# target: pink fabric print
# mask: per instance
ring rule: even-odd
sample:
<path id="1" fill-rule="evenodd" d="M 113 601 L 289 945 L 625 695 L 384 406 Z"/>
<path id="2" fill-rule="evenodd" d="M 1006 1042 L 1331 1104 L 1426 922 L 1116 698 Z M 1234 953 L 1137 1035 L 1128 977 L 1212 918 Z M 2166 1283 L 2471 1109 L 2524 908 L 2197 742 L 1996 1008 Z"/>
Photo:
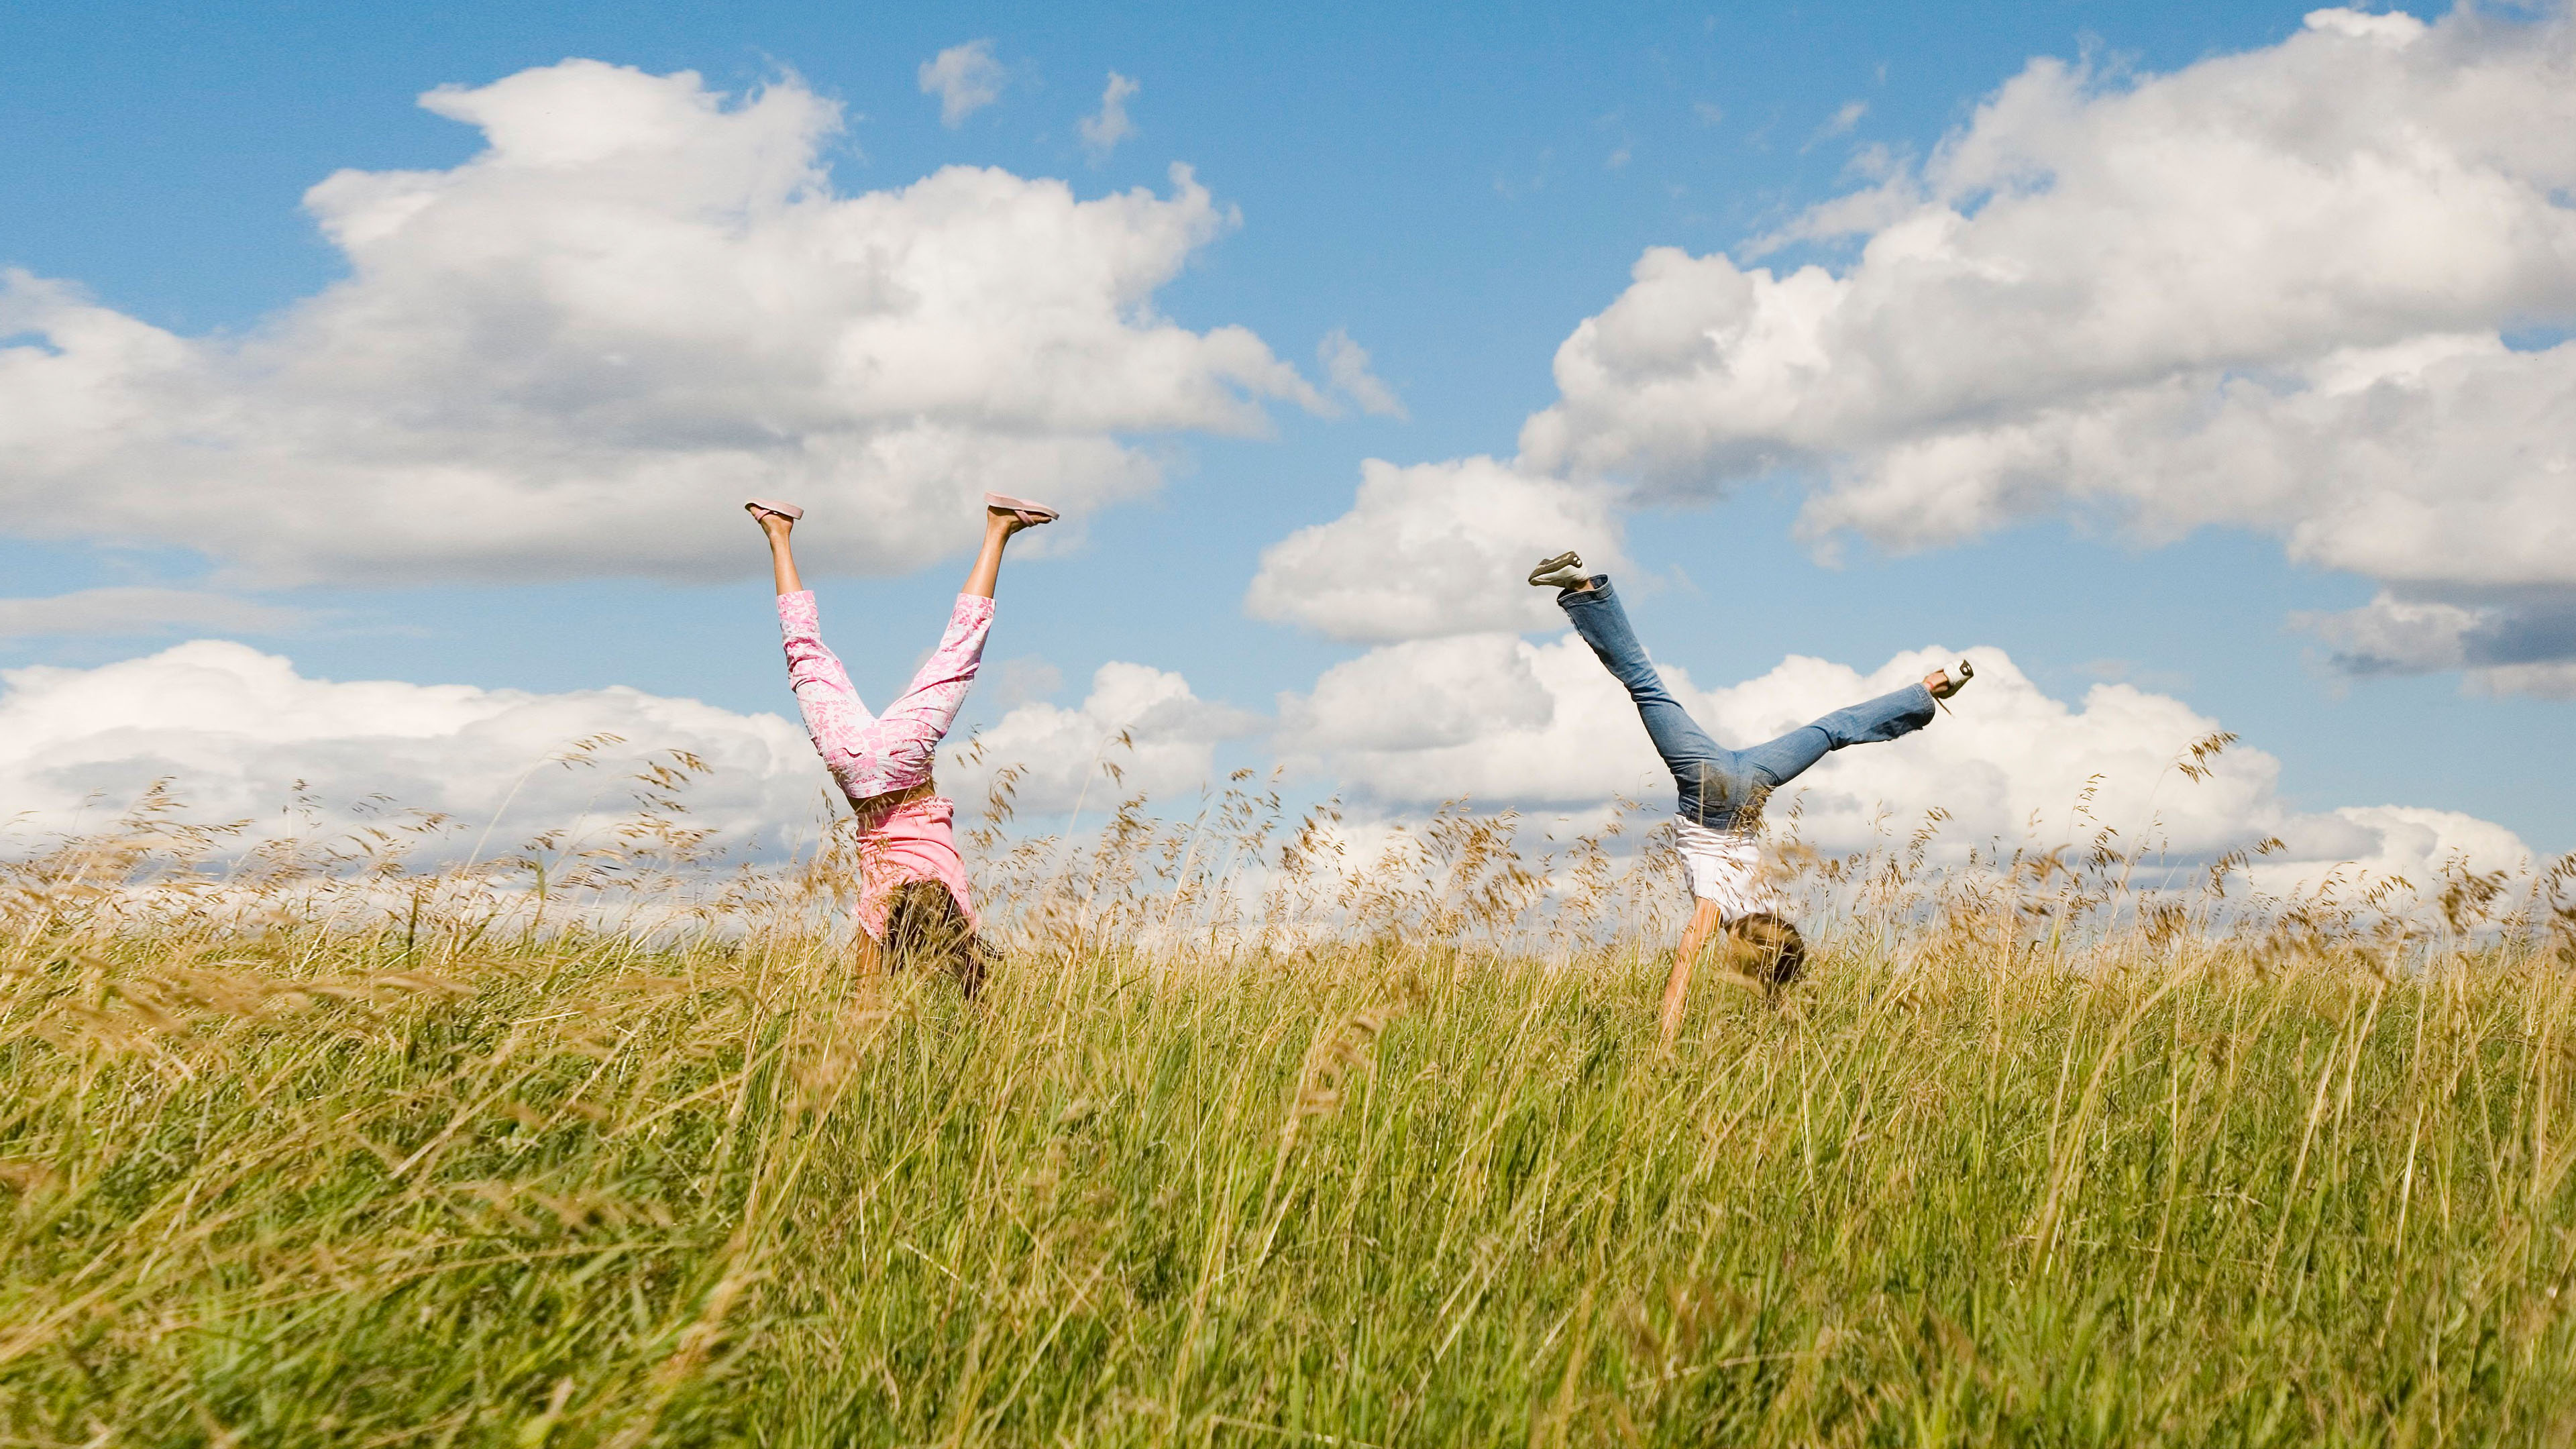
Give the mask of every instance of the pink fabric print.
<path id="1" fill-rule="evenodd" d="M 790 681 L 815 748 L 840 788 L 854 802 L 930 782 L 936 753 L 975 676 L 995 612 L 992 599 L 960 594 L 941 642 L 907 687 L 880 715 L 867 710 L 839 658 L 821 641 L 814 595 L 802 591 L 777 597 Z M 863 823 L 862 838 L 871 858 L 859 914 L 872 935 L 882 935 L 886 896 L 905 879 L 937 879 L 948 885 L 971 924 L 975 920 L 962 863 L 953 841 L 953 804 L 930 796 Z"/>
<path id="2" fill-rule="evenodd" d="M 842 790 L 853 802 L 930 781 L 935 751 L 955 717 L 977 671 L 995 610 L 992 600 L 961 594 L 939 645 L 900 696 L 880 715 L 871 713 L 860 700 L 841 661 L 821 640 L 813 593 L 805 591 L 777 597 L 790 680 L 813 743 Z"/>

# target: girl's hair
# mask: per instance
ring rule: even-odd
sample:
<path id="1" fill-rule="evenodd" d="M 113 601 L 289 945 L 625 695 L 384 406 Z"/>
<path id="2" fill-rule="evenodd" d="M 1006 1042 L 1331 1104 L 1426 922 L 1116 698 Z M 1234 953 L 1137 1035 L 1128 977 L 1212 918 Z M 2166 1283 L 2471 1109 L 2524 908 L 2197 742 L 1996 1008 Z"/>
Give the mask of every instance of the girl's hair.
<path id="1" fill-rule="evenodd" d="M 1806 957 L 1806 949 L 1801 935 L 1794 925 L 1778 915 L 1762 912 L 1745 915 L 1730 923 L 1728 929 L 1739 941 L 1751 948 L 1755 956 L 1753 975 L 1774 992 L 1794 981 L 1802 972 Z"/>
<path id="2" fill-rule="evenodd" d="M 936 880 L 908 880 L 897 886 L 891 896 L 881 948 L 889 971 L 898 971 L 915 966 L 943 970 L 952 976 L 970 1000 L 979 990 L 986 972 L 983 948 L 946 885 Z"/>

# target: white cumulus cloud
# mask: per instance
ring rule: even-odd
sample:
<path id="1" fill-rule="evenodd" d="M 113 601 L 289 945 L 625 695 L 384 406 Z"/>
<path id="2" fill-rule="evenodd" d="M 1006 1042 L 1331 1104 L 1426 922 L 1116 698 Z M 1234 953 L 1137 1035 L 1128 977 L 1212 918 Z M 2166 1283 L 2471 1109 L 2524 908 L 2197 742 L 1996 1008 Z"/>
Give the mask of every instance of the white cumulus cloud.
<path id="1" fill-rule="evenodd" d="M 281 812 L 300 795 L 342 827 L 372 823 L 395 807 L 454 815 L 468 843 L 498 818 L 494 840 L 506 846 L 544 829 L 619 816 L 631 809 L 628 775 L 655 754 L 686 749 L 712 768 L 683 794 L 690 824 L 715 831 L 721 845 L 767 850 L 813 838 L 844 806 L 800 725 L 773 713 L 744 714 L 622 687 L 557 693 L 384 681 L 334 681 L 303 676 L 289 660 L 229 641 L 200 640 L 97 668 L 25 667 L 0 673 L 0 849 L 24 847 L 54 832 L 99 825 L 165 777 L 196 821 L 251 819 L 263 830 L 294 827 Z M 979 749 L 952 735 L 937 778 L 971 819 L 998 768 L 1020 766 L 1018 803 L 1024 811 L 1064 811 L 1084 794 L 1100 806 L 1141 789 L 1178 802 L 1209 781 L 1216 743 L 1259 729 L 1260 717 L 1197 698 L 1182 675 L 1128 662 L 1101 665 L 1078 707 L 1023 702 L 978 736 Z M 580 740 L 617 735 L 582 768 L 547 763 Z"/>
<path id="2" fill-rule="evenodd" d="M 144 586 L 111 586 L 40 597 L 0 598 L 0 639 L 72 635 L 140 635 L 185 630 L 219 630 L 236 633 L 282 633 L 308 626 L 313 617 L 306 611 L 208 591 Z"/>
<path id="3" fill-rule="evenodd" d="M 1095 164 L 1104 161 L 1117 145 L 1134 134 L 1136 129 L 1126 111 L 1126 103 L 1140 91 L 1139 83 L 1130 78 L 1111 71 L 1106 84 L 1099 111 L 1078 121 L 1077 127 L 1082 143 Z"/>
<path id="4" fill-rule="evenodd" d="M 1259 433 L 1270 397 L 1325 410 L 1323 397 L 1243 327 L 1190 331 L 1155 314 L 1153 294 L 1235 218 L 1180 167 L 1166 196 L 1138 190 L 1082 201 L 1063 182 L 955 166 L 898 189 L 841 195 L 822 166 L 839 110 L 791 79 L 732 103 L 685 72 L 664 77 L 579 59 L 423 98 L 433 112 L 480 128 L 486 149 L 452 170 L 336 173 L 309 192 L 306 205 L 347 259 L 350 276 L 239 336 L 181 337 L 87 300 L 76 286 L 15 271 L 0 275 L 0 336 L 38 339 L 0 349 L 0 501 L 17 533 L 193 547 L 261 582 L 497 579 L 613 573 L 699 580 L 756 567 L 760 555 L 725 519 L 744 494 L 784 495 L 810 505 L 823 559 L 900 572 L 971 541 L 981 524 L 975 495 L 1000 481 L 1079 511 L 1154 488 L 1158 467 L 1123 436 L 1177 430 Z"/>
<path id="5" fill-rule="evenodd" d="M 2576 28 L 2564 11 L 2527 23 L 2463 9 L 2430 26 L 2407 15 L 2321 10 L 2284 43 L 2136 80 L 2040 60 L 2004 86 L 1924 162 L 1815 209 L 1753 253 L 1797 242 L 1858 240 L 1853 261 L 1785 270 L 1658 247 L 1641 257 L 1626 293 L 1568 338 L 1555 359 L 1561 398 L 1523 428 L 1526 466 L 1700 496 L 1778 465 L 1805 470 L 1821 486 L 1802 522 L 1812 538 L 1853 532 L 1893 549 L 1937 545 L 2070 507 L 2109 514 L 2155 542 L 2213 523 L 2272 531 L 2297 561 L 2380 580 L 2405 604 L 2467 609 L 2531 646 L 2530 618 L 2561 618 L 2576 601 L 2576 342 L 2539 345 L 2576 318 Z M 2489 688 L 2538 679 L 2576 654 L 2573 638 L 2544 658 L 2490 660 Z M 2482 666 L 2469 639 L 2451 665 L 2434 649 L 2406 667 Z"/>
<path id="6" fill-rule="evenodd" d="M 2277 758 L 2242 743 L 2217 756 L 2211 778 L 2193 781 L 2173 767 L 2189 746 L 2222 728 L 2178 700 L 2121 683 L 2096 684 L 2074 705 L 2046 695 L 1999 650 L 1970 649 L 1977 679 L 1926 729 L 1896 741 L 1832 752 L 1773 801 L 1768 815 L 1775 830 L 1794 812 L 1800 837 L 1831 852 L 1866 848 L 1909 830 L 1934 806 L 1951 813 L 1942 833 L 1952 853 L 1996 839 L 2008 846 L 2088 843 L 2102 825 L 2116 828 L 2119 848 L 2151 847 L 2188 862 L 2281 836 L 2285 863 L 2361 860 L 2386 869 L 2460 849 L 2490 868 L 2519 865 L 2529 854 L 2511 833 L 2472 818 L 2391 806 L 2305 814 L 2281 798 Z M 1626 694 L 1577 636 L 1537 644 L 1512 635 L 1487 634 L 1395 643 L 1329 669 L 1306 694 L 1281 697 L 1278 750 L 1293 765 L 1341 784 L 1359 802 L 1400 814 L 1454 798 L 1590 816 L 1621 796 L 1668 814 L 1675 791 Z M 1780 736 L 1825 713 L 1906 686 L 1955 654 L 1931 647 L 1900 653 L 1872 670 L 1794 655 L 1760 678 L 1707 690 L 1665 666 L 1666 685 L 1722 746 L 1741 749 Z"/>
<path id="7" fill-rule="evenodd" d="M 2436 895 L 2445 876 L 2454 870 L 2526 872 L 2535 860 L 2520 838 L 2502 827 L 2464 813 L 2419 807 L 2346 807 L 2293 821 L 2289 852 L 2250 861 L 2248 873 L 2256 888 L 2283 897 L 2329 889 L 2347 900 L 2356 888 L 2394 876 L 2403 878 L 2429 899 Z"/>
<path id="8" fill-rule="evenodd" d="M 1402 402 L 1387 385 L 1372 372 L 1370 354 L 1351 337 L 1345 328 L 1336 327 L 1323 338 L 1317 350 L 1331 388 L 1354 402 L 1366 414 L 1404 419 L 1408 415 Z"/>
<path id="9" fill-rule="evenodd" d="M 1182 675 L 1140 664 L 1112 661 L 1095 671 L 1088 697 L 1071 709 L 1038 700 L 1018 705 L 951 757 L 972 763 L 943 765 L 943 784 L 966 811 L 978 808 L 998 769 L 1017 767 L 1012 797 L 1019 811 L 1042 812 L 1113 807 L 1119 799 L 1141 792 L 1176 806 L 1211 781 L 1215 747 L 1220 741 L 1254 732 L 1262 723 L 1257 716 L 1197 697 Z"/>
<path id="10" fill-rule="evenodd" d="M 2363 607 L 2341 613 L 2301 615 L 2296 620 L 2328 644 L 2333 665 L 2355 675 L 2461 670 L 2471 692 L 2576 699 L 2576 598 L 2548 590 L 2500 591 L 2476 606 L 2413 599 L 2385 591 Z"/>
<path id="11" fill-rule="evenodd" d="M 0 672 L 0 819 L 19 843 L 78 826 L 96 828 L 155 781 L 168 776 L 192 819 L 252 821 L 278 828 L 289 800 L 307 793 L 344 826 L 372 820 L 364 802 L 381 795 L 396 807 L 449 813 L 472 833 L 498 822 L 503 845 L 540 830 L 626 812 L 630 794 L 621 777 L 655 752 L 681 748 L 701 756 L 714 771 L 686 794 L 693 821 L 735 847 L 813 833 L 823 818 L 830 781 L 801 729 L 774 715 L 745 715 L 621 687 L 556 694 L 384 681 L 330 681 L 301 676 L 288 660 L 228 641 L 198 640 L 144 657 L 91 669 L 30 667 Z M 577 741 L 605 733 L 623 737 L 588 769 L 546 764 Z"/>
<path id="12" fill-rule="evenodd" d="M 918 69 L 918 84 L 923 94 L 940 97 L 943 124 L 954 129 L 973 113 L 998 100 L 1008 75 L 994 56 L 991 38 L 974 40 L 944 49 Z"/>
<path id="13" fill-rule="evenodd" d="M 1851 132 L 1868 113 L 1869 107 L 1867 102 L 1855 99 L 1845 103 L 1818 129 L 1807 144 L 1808 148 Z"/>
<path id="14" fill-rule="evenodd" d="M 32 849 L 57 832 L 100 828 L 156 780 L 169 778 L 193 821 L 250 820 L 255 836 L 314 828 L 290 803 L 309 800 L 325 832 L 381 825 L 398 808 L 444 812 L 456 820 L 443 852 L 507 847 L 542 830 L 602 824 L 631 810 L 632 772 L 650 757 L 686 749 L 712 768 L 683 794 L 690 823 L 734 851 L 763 857 L 812 840 L 843 807 L 798 724 L 620 688 L 559 693 L 307 677 L 286 660 L 234 642 L 200 640 L 109 666 L 0 670 L 0 850 Z M 1771 807 L 1775 829 L 1795 806 L 1800 836 L 1830 851 L 1882 845 L 1937 804 L 1953 814 L 1942 836 L 1947 855 L 1994 837 L 2009 845 L 2083 843 L 2108 824 L 2122 847 L 2164 847 L 2188 873 L 2194 862 L 2277 834 L 2290 847 L 2257 864 L 2257 883 L 2278 892 L 2361 871 L 2434 881 L 2454 859 L 2483 870 L 2524 866 L 2529 854 L 2511 831 L 2460 813 L 2393 805 L 2301 813 L 2281 799 L 2277 760 L 2240 744 L 2216 760 L 2213 779 L 2189 782 L 2171 768 L 2176 755 L 2219 725 L 2168 697 L 2108 683 L 2073 705 L 2045 696 L 1996 651 L 1971 650 L 1980 674 L 1953 714 L 1905 740 L 1831 754 Z M 1596 818 L 1616 795 L 1668 810 L 1672 789 L 1626 697 L 1578 640 L 1479 634 L 1392 644 L 1327 671 L 1306 694 L 1282 696 L 1276 745 L 1283 761 L 1336 782 L 1355 807 L 1354 840 L 1453 798 Z M 1179 810 L 1214 777 L 1217 745 L 1262 730 L 1261 718 L 1199 697 L 1178 673 L 1116 661 L 1099 668 L 1079 706 L 1024 702 L 940 761 L 940 781 L 971 821 L 1000 767 L 1015 766 L 1022 812 L 1104 811 L 1137 791 Z M 1734 688 L 1702 689 L 1668 669 L 1674 692 L 1724 744 L 1743 746 L 1919 676 L 1944 650 L 1902 653 L 1872 672 L 1797 656 Z M 613 735 L 583 768 L 550 763 L 578 741 Z"/>
<path id="15" fill-rule="evenodd" d="M 1352 510 L 1330 522 L 1303 528 L 1265 551 L 1245 604 L 1256 617 L 1300 624 L 1336 638 L 1374 642 L 1485 630 L 1538 628 L 1561 620 L 1550 590 L 1532 589 L 1523 579 L 1540 559 L 1573 548 L 1598 571 L 1625 566 L 1609 491 L 1524 473 L 1489 457 L 1407 466 L 1367 459 Z"/>

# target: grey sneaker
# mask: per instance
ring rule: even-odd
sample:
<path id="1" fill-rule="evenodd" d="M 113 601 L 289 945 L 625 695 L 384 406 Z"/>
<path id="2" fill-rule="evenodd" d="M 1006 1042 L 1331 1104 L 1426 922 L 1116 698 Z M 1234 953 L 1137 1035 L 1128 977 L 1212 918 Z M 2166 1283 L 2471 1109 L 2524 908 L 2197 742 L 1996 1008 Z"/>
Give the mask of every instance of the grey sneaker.
<path id="1" fill-rule="evenodd" d="M 1528 583 L 1533 586 L 1575 589 L 1585 586 L 1590 576 L 1584 569 L 1578 554 L 1573 551 L 1568 551 L 1541 562 L 1528 576 Z"/>

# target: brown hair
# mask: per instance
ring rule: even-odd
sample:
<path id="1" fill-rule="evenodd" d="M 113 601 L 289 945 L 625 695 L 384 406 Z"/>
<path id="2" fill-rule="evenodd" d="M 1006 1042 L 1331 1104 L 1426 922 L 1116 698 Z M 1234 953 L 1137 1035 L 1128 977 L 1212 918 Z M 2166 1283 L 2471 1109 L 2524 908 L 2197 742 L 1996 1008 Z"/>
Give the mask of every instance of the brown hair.
<path id="1" fill-rule="evenodd" d="M 1729 924 L 1729 932 L 1755 954 L 1752 974 L 1773 992 L 1793 982 L 1802 972 L 1807 953 L 1802 935 L 1790 921 L 1765 911 L 1742 916 Z"/>
<path id="2" fill-rule="evenodd" d="M 985 976 L 984 953 L 979 940 L 945 883 L 933 880 L 908 880 L 897 886 L 892 894 L 880 947 L 889 972 L 917 966 L 942 970 L 952 976 L 970 999 L 978 992 Z"/>

